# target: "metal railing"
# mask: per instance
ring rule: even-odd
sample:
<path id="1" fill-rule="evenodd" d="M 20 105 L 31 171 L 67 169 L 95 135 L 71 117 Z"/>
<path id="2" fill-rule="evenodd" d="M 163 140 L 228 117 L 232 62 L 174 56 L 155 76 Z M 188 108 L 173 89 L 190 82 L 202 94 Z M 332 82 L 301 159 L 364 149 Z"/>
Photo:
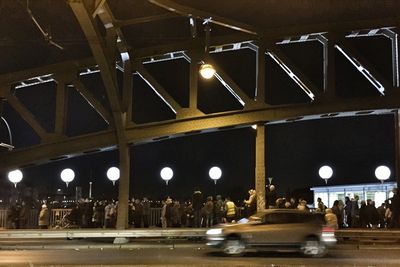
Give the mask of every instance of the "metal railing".
<path id="1" fill-rule="evenodd" d="M 61 222 L 65 215 L 69 213 L 72 209 L 50 209 L 49 224 L 50 228 L 60 228 Z M 149 225 L 153 227 L 155 226 L 159 226 L 160 224 L 161 212 L 162 208 L 151 208 L 150 211 Z M 33 229 L 38 228 L 38 218 L 39 212 L 35 209 L 31 209 L 28 217 L 27 228 Z M 9 228 L 7 217 L 7 209 L 0 209 L 0 228 Z"/>
<path id="2" fill-rule="evenodd" d="M 38 212 L 36 209 L 32 209 L 29 211 L 28 220 L 26 226 L 26 228 L 37 228 L 38 226 Z M 7 228 L 11 227 L 9 225 L 8 219 L 7 221 L 8 211 L 5 209 L 0 209 L 0 229 L 3 228 Z"/>
<path id="3" fill-rule="evenodd" d="M 7 210 L 0 210 L 0 228 L 6 228 L 7 226 Z"/>

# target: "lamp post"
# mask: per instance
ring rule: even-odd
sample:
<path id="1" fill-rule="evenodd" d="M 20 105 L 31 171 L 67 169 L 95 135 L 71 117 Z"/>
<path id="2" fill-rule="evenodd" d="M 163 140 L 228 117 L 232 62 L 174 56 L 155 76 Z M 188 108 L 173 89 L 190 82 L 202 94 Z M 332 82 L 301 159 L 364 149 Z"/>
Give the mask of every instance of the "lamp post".
<path id="1" fill-rule="evenodd" d="M 120 172 L 119 168 L 115 167 L 110 167 L 107 171 L 107 178 L 111 181 L 112 181 L 114 187 L 115 185 L 115 183 L 118 179 L 119 181 L 120 176 Z"/>
<path id="2" fill-rule="evenodd" d="M 331 167 L 327 165 L 323 165 L 325 166 L 320 167 L 319 171 L 319 175 L 323 180 L 324 178 L 326 185 L 328 181 L 332 176 L 333 174 L 333 171 Z"/>
<path id="3" fill-rule="evenodd" d="M 62 171 L 60 174 L 61 180 L 66 183 L 66 187 L 68 187 L 68 184 L 74 180 L 75 176 L 75 174 L 73 170 L 69 168 L 67 168 L 63 170 Z"/>
<path id="4" fill-rule="evenodd" d="M 215 195 L 217 194 L 217 181 L 221 178 L 222 174 L 222 170 L 219 167 L 215 166 L 213 167 L 211 167 L 209 171 L 209 177 L 213 180 L 215 185 L 214 187 Z"/>
<path id="5" fill-rule="evenodd" d="M 390 175 L 391 175 L 391 171 L 390 170 L 387 166 L 381 165 L 382 166 L 378 166 L 375 170 L 375 175 L 377 179 L 381 181 L 382 185 L 385 180 L 389 179 Z"/>
<path id="6" fill-rule="evenodd" d="M 325 166 L 320 167 L 319 172 L 318 171 L 320 177 L 325 180 L 325 184 L 327 185 L 328 180 L 332 177 L 333 173 L 333 171 L 331 167 L 327 165 L 323 165 Z M 327 200 L 327 205 L 330 206 L 330 202 L 329 189 L 327 189 L 327 195 L 328 193 Z"/>
<path id="7" fill-rule="evenodd" d="M 216 166 L 212 167 L 211 167 L 209 171 L 209 177 L 213 180 L 216 185 L 217 183 L 217 181 L 221 178 L 222 174 L 222 172 L 220 168 Z"/>
<path id="8" fill-rule="evenodd" d="M 167 186 L 168 186 L 168 182 L 173 178 L 173 174 L 174 174 L 172 169 L 169 167 L 165 167 L 160 171 L 160 175 L 162 179 L 163 180 L 165 181 Z"/>
<path id="9" fill-rule="evenodd" d="M 17 187 L 17 183 L 21 182 L 21 181 L 23 177 L 23 173 L 18 169 L 11 171 L 8 173 L 8 178 L 10 182 L 14 183 L 15 188 Z"/>
<path id="10" fill-rule="evenodd" d="M 169 167 L 165 167 L 160 171 L 160 175 L 162 179 L 163 180 L 164 180 L 166 184 L 166 194 L 168 197 L 168 182 L 172 179 L 174 174 L 172 169 Z"/>

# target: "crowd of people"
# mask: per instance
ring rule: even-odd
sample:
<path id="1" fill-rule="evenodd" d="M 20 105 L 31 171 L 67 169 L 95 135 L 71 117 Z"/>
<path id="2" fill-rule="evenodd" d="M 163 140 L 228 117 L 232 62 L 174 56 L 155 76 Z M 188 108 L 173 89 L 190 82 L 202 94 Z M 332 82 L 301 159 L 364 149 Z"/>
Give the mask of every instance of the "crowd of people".
<path id="1" fill-rule="evenodd" d="M 327 213 L 325 217 L 328 224 L 336 228 L 344 228 L 348 227 L 353 228 L 399 228 L 400 226 L 399 218 L 400 206 L 400 190 L 396 188 L 393 191 L 393 197 L 388 199 L 377 208 L 375 202 L 370 199 L 359 201 L 359 196 L 355 194 L 353 198 L 345 197 L 345 201 L 335 200 L 331 208 L 327 208 L 319 197 L 317 200 L 317 212 Z"/>
<path id="2" fill-rule="evenodd" d="M 151 208 L 157 207 L 161 209 L 161 215 L 156 225 L 163 228 L 172 227 L 210 227 L 216 224 L 236 221 L 243 217 L 249 217 L 257 211 L 257 195 L 254 189 L 248 190 L 248 197 L 241 202 L 233 202 L 228 195 L 223 199 L 221 195 L 204 197 L 200 190 L 196 189 L 193 193 L 191 198 L 183 201 L 169 197 L 159 202 L 150 201 L 147 197 L 141 198 L 132 198 L 129 202 L 129 214 L 128 219 L 130 227 L 141 228 L 150 226 Z M 269 185 L 266 190 L 265 203 L 265 208 L 276 208 L 297 209 L 307 212 L 316 212 L 324 214 L 327 224 L 335 228 L 399 228 L 400 194 L 399 189 L 395 189 L 393 197 L 387 200 L 376 208 L 374 201 L 369 199 L 359 202 L 359 197 L 355 194 L 353 198 L 346 197 L 344 201 L 336 199 L 330 208 L 326 207 L 320 198 L 317 199 L 317 206 L 310 209 L 305 199 L 286 198 L 278 197 L 274 185 Z M 114 228 L 116 224 L 118 201 L 112 200 L 102 200 L 82 199 L 72 205 L 70 212 L 64 216 L 56 213 L 56 222 L 67 221 L 70 227 L 83 228 L 91 227 L 100 228 Z M 26 228 L 30 208 L 22 201 L 21 204 L 13 205 L 9 208 L 7 216 L 8 228 Z M 50 210 L 45 202 L 41 206 L 38 218 L 38 227 L 44 229 L 49 227 Z M 52 202 L 51 208 L 62 208 Z"/>

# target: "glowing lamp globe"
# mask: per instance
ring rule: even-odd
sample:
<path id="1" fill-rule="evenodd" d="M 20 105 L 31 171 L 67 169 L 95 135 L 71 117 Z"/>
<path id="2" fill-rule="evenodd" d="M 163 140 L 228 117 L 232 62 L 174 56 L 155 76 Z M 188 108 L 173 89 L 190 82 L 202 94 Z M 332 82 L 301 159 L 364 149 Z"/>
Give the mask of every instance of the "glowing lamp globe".
<path id="1" fill-rule="evenodd" d="M 215 185 L 217 181 L 221 178 L 222 174 L 222 172 L 220 168 L 216 166 L 215 166 L 211 168 L 210 168 L 209 172 L 209 176 L 213 181 L 214 179 Z"/>
<path id="2" fill-rule="evenodd" d="M 332 176 L 333 175 L 333 171 L 331 167 L 326 165 L 324 166 L 322 166 L 319 170 L 319 176 L 323 179 L 324 179 L 327 184 L 328 178 L 329 180 Z"/>
<path id="3" fill-rule="evenodd" d="M 391 173 L 390 169 L 386 166 L 382 165 L 382 166 L 377 167 L 375 171 L 375 175 L 377 179 L 381 181 L 381 183 L 382 183 L 390 177 Z"/>
<path id="4" fill-rule="evenodd" d="M 73 170 L 69 168 L 65 168 L 67 169 L 62 170 L 61 175 L 60 173 L 61 179 L 64 183 L 65 181 L 67 188 L 68 186 L 68 184 L 74 180 L 75 176 L 75 174 Z"/>
<path id="5" fill-rule="evenodd" d="M 107 177 L 111 182 L 112 180 L 113 185 L 115 185 L 115 183 L 120 177 L 120 172 L 119 168 L 115 167 L 110 167 L 107 172 Z"/>
<path id="6" fill-rule="evenodd" d="M 160 175 L 161 177 L 166 183 L 168 186 L 168 181 L 172 179 L 173 177 L 173 170 L 169 167 L 165 167 L 161 170 Z"/>
<path id="7" fill-rule="evenodd" d="M 14 183 L 15 188 L 17 185 L 17 183 L 21 182 L 21 181 L 23 177 L 23 173 L 18 169 L 11 171 L 8 173 L 8 178 L 10 182 Z"/>
<path id="8" fill-rule="evenodd" d="M 202 64 L 199 71 L 201 76 L 205 79 L 211 79 L 214 75 L 217 72 L 211 64 Z"/>

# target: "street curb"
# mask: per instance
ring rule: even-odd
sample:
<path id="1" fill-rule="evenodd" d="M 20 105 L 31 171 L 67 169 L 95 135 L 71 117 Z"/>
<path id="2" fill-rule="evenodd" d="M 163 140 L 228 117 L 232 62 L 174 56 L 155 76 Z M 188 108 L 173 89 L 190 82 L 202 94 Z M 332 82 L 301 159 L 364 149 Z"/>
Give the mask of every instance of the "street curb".
<path id="1" fill-rule="evenodd" d="M 162 244 L 164 245 L 156 244 L 102 244 L 98 245 L 94 244 L 89 244 L 87 245 L 0 245 L 0 250 L 72 250 L 95 249 L 145 249 L 168 249 L 189 248 L 204 249 L 207 247 L 203 244 Z"/>
<path id="2" fill-rule="evenodd" d="M 65 245 L 45 245 L 47 244 L 39 245 L 0 245 L 0 250 L 74 250 L 97 249 L 101 250 L 106 249 L 169 249 L 183 249 L 187 248 L 196 249 L 207 249 L 208 247 L 204 244 L 171 244 L 133 244 L 128 243 L 126 244 L 105 244 Z M 331 248 L 333 250 L 400 250 L 400 244 L 390 245 L 381 245 L 373 244 L 369 245 L 351 244 L 339 244 Z"/>

